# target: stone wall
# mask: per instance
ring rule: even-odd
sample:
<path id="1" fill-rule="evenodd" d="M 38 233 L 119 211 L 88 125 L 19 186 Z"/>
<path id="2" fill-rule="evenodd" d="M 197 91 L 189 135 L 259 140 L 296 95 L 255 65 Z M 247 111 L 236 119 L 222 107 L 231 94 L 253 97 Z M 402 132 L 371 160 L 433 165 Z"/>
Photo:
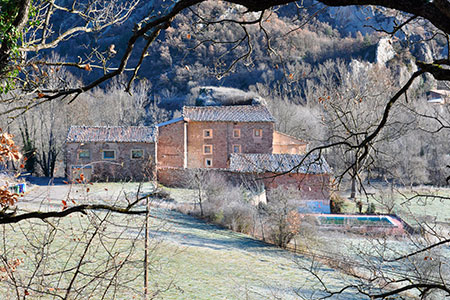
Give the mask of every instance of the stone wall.
<path id="1" fill-rule="evenodd" d="M 281 185 L 289 186 L 293 186 L 300 190 L 302 195 L 302 198 L 306 200 L 330 200 L 330 174 L 307 174 L 291 173 L 282 175 L 274 176 L 276 174 L 268 173 L 264 174 L 264 183 L 267 189 L 272 189 L 277 187 Z"/>
<path id="2" fill-rule="evenodd" d="M 247 174 L 231 172 L 227 170 L 216 170 L 212 169 L 208 171 L 212 173 L 217 173 L 227 177 L 233 184 L 239 185 L 243 183 L 255 185 L 259 182 L 263 182 L 266 189 L 267 190 L 273 189 L 281 185 L 289 186 L 293 186 L 301 191 L 302 199 L 314 201 L 326 201 L 322 204 L 329 207 L 330 191 L 330 178 L 329 174 L 290 174 L 280 175 L 273 177 L 274 174 L 269 173 L 263 174 Z M 158 182 L 166 186 L 177 187 L 184 187 L 188 181 L 189 169 L 177 168 L 160 168 L 157 172 L 157 178 Z"/>
<path id="3" fill-rule="evenodd" d="M 134 181 L 149 180 L 154 179 L 155 143 L 113 143 L 91 142 L 89 143 L 68 143 L 66 146 L 65 160 L 66 158 L 66 174 L 69 180 L 74 180 L 82 172 L 89 180 L 96 181 L 136 180 Z M 115 150 L 115 159 L 103 159 L 103 150 Z M 143 157 L 139 159 L 132 158 L 131 154 L 132 150 L 139 150 L 143 149 Z M 90 151 L 88 157 L 80 157 L 79 153 L 86 150 Z M 83 167 L 80 172 L 79 167 Z"/>
<path id="4" fill-rule="evenodd" d="M 308 143 L 304 141 L 295 138 L 279 132 L 275 131 L 273 133 L 273 153 L 280 154 L 305 154 L 307 149 Z"/>
<path id="5" fill-rule="evenodd" d="M 178 168 L 157 168 L 157 181 L 158 183 L 168 187 L 186 187 L 186 179 L 188 175 L 187 170 L 188 169 Z"/>
<path id="6" fill-rule="evenodd" d="M 234 152 L 235 145 L 239 147 L 241 153 L 272 153 L 273 129 L 273 123 L 265 122 L 242 123 L 222 122 L 188 122 L 188 160 L 187 164 L 188 168 L 202 168 L 206 167 L 205 162 L 207 158 L 212 159 L 212 168 L 228 168 L 228 163 L 229 155 Z M 262 133 L 261 137 L 254 137 L 254 129 L 261 129 Z M 212 153 L 205 153 L 204 148 L 205 145 L 212 145 Z M 205 130 L 210 130 L 211 136 L 205 138 L 204 134 Z M 239 137 L 235 137 L 233 133 L 235 129 L 239 131 Z"/>
<path id="7" fill-rule="evenodd" d="M 184 121 L 180 119 L 180 121 L 166 125 L 158 127 L 157 157 L 157 168 L 162 167 L 183 167 L 184 159 Z"/>

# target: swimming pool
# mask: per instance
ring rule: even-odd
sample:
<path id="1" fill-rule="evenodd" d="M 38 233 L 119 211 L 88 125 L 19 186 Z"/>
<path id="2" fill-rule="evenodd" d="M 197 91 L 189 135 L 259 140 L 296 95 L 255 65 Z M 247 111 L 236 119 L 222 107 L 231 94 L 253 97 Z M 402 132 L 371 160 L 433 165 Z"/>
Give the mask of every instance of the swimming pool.
<path id="1" fill-rule="evenodd" d="M 332 226 L 364 226 L 369 227 L 367 226 L 386 227 L 398 227 L 396 223 L 392 219 L 391 217 L 383 215 L 377 216 L 379 215 L 373 215 L 369 216 L 365 215 L 320 215 L 316 217 L 320 225 L 327 226 L 327 225 Z"/>

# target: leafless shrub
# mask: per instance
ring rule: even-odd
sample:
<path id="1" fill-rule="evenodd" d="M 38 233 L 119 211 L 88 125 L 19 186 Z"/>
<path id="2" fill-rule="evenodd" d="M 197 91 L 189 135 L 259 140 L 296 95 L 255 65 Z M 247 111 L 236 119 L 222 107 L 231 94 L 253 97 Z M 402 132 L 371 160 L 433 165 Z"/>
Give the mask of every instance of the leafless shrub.
<path id="1" fill-rule="evenodd" d="M 280 247 L 286 248 L 288 244 L 296 234 L 300 233 L 301 217 L 298 211 L 299 207 L 303 205 L 300 199 L 299 191 L 291 187 L 280 186 L 268 192 L 268 201 L 267 205 L 263 206 L 262 213 L 266 215 L 266 217 L 268 228 L 268 234 L 271 241 Z"/>
<path id="2" fill-rule="evenodd" d="M 254 220 L 253 215 L 256 212 L 254 206 L 244 199 L 244 194 L 241 187 L 232 185 L 225 177 L 218 174 L 212 174 L 206 186 L 206 191 L 207 199 L 205 203 L 205 214 L 215 222 L 231 229 L 234 231 L 249 233 L 254 226 L 253 221 Z"/>
<path id="3" fill-rule="evenodd" d="M 215 223 L 238 232 L 250 233 L 254 233 L 256 208 L 249 202 L 243 189 L 239 186 L 232 184 L 226 177 L 221 174 L 201 169 L 192 169 L 187 173 L 186 180 L 191 188 L 195 189 L 197 193 L 197 197 L 194 206 L 183 204 L 177 205 L 177 208 L 180 212 L 197 214 Z"/>

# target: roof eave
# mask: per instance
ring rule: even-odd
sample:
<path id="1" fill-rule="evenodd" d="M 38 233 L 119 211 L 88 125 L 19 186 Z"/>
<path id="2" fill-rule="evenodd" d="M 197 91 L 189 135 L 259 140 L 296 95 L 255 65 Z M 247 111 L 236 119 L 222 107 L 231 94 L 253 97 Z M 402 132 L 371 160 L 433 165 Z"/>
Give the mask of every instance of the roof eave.
<path id="1" fill-rule="evenodd" d="M 183 117 L 177 117 L 179 118 L 172 119 L 155 125 L 156 129 L 157 128 L 169 125 L 175 123 L 180 122 L 178 121 L 187 120 Z"/>

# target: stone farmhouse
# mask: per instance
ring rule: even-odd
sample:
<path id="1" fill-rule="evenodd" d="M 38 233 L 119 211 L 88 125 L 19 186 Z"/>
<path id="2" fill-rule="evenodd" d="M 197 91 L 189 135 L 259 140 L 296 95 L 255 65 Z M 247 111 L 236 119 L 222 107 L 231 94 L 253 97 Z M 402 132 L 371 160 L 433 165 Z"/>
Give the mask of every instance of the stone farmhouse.
<path id="1" fill-rule="evenodd" d="M 182 117 L 158 125 L 157 169 L 172 168 L 204 168 L 227 169 L 231 153 L 272 153 L 273 145 L 274 119 L 266 107 L 262 105 L 239 105 L 235 106 L 218 106 L 184 107 Z"/>
<path id="2" fill-rule="evenodd" d="M 156 178 L 159 183 L 169 186 L 180 185 L 189 170 L 196 169 L 208 169 L 212 172 L 219 172 L 235 182 L 244 176 L 250 176 L 262 181 L 267 190 L 282 185 L 291 185 L 302 191 L 303 198 L 318 212 L 329 212 L 330 184 L 330 168 L 323 158 L 310 155 L 305 158 L 308 143 L 274 130 L 275 120 L 265 105 L 258 102 L 249 105 L 209 106 L 184 106 L 181 117 L 158 124 L 153 127 L 97 127 L 75 126 L 70 128 L 67 139 L 66 156 L 66 169 L 69 179 L 74 180 L 82 173 L 90 180 L 104 180 L 133 179 L 137 180 Z"/>
<path id="3" fill-rule="evenodd" d="M 71 180 L 77 179 L 82 172 L 87 181 L 129 180 L 131 179 L 138 180 L 143 180 L 154 177 L 154 167 L 156 131 L 154 127 L 134 126 L 120 127 L 84 126 L 72 126 L 69 130 L 66 142 L 66 151 L 65 156 L 67 177 Z"/>

